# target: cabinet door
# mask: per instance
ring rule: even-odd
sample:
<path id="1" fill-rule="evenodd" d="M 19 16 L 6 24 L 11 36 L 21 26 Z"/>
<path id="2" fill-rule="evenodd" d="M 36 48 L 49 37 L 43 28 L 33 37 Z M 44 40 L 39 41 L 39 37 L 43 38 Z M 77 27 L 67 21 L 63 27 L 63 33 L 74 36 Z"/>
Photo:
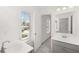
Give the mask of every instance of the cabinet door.
<path id="1" fill-rule="evenodd" d="M 57 41 L 55 41 L 53 42 L 53 51 L 54 53 L 79 53 L 79 51 L 75 49 L 76 47 L 72 46 L 73 45 L 65 44 L 65 43 L 57 42 Z M 72 48 L 73 47 L 73 48 Z M 74 49 L 73 48 L 74 48 Z"/>
<path id="2" fill-rule="evenodd" d="M 67 48 L 64 48 L 64 51 L 67 53 L 78 53 L 78 51 Z"/>
<path id="3" fill-rule="evenodd" d="M 60 46 L 56 45 L 54 45 L 53 48 L 53 52 L 56 53 L 65 53 L 67 51 L 64 51 L 64 48 Z"/>

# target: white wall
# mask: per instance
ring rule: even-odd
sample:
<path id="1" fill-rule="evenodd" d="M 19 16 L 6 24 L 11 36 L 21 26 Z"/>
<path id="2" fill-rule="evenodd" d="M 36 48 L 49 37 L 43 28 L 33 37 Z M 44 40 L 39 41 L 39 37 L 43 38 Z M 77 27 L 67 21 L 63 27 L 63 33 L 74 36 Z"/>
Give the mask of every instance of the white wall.
<path id="1" fill-rule="evenodd" d="M 4 41 L 8 40 L 11 41 L 18 40 L 19 38 L 19 34 L 18 36 L 19 32 L 19 26 L 18 13 L 18 11 L 19 13 L 18 8 L 14 7 L 0 7 L 0 43 Z M 1 45 L 2 44 L 0 44 L 0 45 Z"/>
<path id="2" fill-rule="evenodd" d="M 31 38 L 34 39 L 33 33 L 34 34 L 33 32 L 35 31 L 34 28 L 34 21 L 32 20 L 36 19 L 33 17 L 35 17 L 34 12 L 35 14 L 35 10 L 34 7 L 17 7 L 19 6 L 15 7 L 9 7 L 5 6 L 7 7 L 0 7 L 0 45 L 1 47 L 1 43 L 4 41 L 7 41 L 8 40 L 12 42 L 18 40 L 22 39 L 21 38 L 21 21 L 19 17 L 20 16 L 20 12 L 23 10 L 24 10 L 30 14 L 31 16 L 31 20 L 32 24 L 31 22 L 32 28 L 31 26 L 32 29 L 31 34 L 32 32 Z"/>

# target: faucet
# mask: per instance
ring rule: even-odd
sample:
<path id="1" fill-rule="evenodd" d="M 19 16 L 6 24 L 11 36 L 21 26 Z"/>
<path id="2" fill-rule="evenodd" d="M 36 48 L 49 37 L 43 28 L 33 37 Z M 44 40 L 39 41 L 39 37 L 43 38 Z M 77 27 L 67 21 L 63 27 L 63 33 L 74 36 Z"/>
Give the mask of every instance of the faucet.
<path id="1" fill-rule="evenodd" d="M 2 43 L 1 50 L 0 51 L 1 53 L 5 53 L 5 49 L 7 48 L 4 48 L 4 44 L 6 43 L 10 43 L 10 41 L 5 41 L 3 42 Z"/>

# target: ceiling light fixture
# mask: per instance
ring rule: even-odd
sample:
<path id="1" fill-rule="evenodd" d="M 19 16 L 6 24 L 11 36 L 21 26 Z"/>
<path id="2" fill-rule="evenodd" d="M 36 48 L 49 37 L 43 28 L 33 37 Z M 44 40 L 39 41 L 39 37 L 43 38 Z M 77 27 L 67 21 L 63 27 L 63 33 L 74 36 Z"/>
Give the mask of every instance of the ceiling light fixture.
<path id="1" fill-rule="evenodd" d="M 64 7 L 63 6 L 62 10 L 66 10 L 68 8 Z"/>
<path id="2" fill-rule="evenodd" d="M 56 11 L 60 11 L 62 9 L 58 8 L 57 7 Z"/>
<path id="3" fill-rule="evenodd" d="M 69 8 L 74 8 L 74 6 L 69 6 Z"/>

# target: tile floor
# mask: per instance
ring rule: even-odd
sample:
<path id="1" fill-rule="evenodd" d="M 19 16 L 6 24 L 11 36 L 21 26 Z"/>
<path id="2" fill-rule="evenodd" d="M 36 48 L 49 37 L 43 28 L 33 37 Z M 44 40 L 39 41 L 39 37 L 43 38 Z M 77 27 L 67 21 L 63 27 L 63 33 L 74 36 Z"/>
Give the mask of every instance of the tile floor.
<path id="1" fill-rule="evenodd" d="M 37 51 L 36 53 L 51 53 L 51 39 L 49 39 L 45 41 Z"/>

